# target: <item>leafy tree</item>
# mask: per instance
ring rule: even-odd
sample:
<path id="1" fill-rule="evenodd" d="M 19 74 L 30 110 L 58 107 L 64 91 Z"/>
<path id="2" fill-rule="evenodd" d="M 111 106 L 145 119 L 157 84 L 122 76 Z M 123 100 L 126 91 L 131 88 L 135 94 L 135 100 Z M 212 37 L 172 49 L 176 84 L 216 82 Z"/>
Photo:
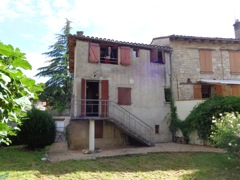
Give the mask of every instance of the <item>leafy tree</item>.
<path id="1" fill-rule="evenodd" d="M 50 58 L 50 59 L 46 61 L 49 65 L 38 69 L 40 72 L 35 76 L 44 77 L 50 77 L 50 79 L 46 82 L 43 93 L 39 96 L 41 100 L 47 101 L 48 105 L 54 109 L 58 110 L 60 112 L 65 109 L 70 107 L 72 88 L 72 77 L 69 71 L 68 55 L 69 55 L 68 45 L 68 40 L 67 38 L 70 33 L 70 21 L 66 19 L 66 25 L 61 29 L 62 34 L 57 34 L 57 40 L 54 44 L 49 46 L 49 51 L 42 54 Z"/>
<path id="2" fill-rule="evenodd" d="M 18 126 L 21 122 L 22 117 L 26 116 L 27 110 L 31 108 L 31 99 L 37 99 L 37 94 L 35 93 L 42 90 L 41 87 L 36 85 L 34 80 L 27 77 L 23 74 L 22 70 L 30 70 L 31 66 L 26 59 L 25 54 L 21 52 L 18 48 L 14 49 L 11 45 L 6 45 L 0 42 L 0 143 L 10 144 L 8 143 L 12 142 L 6 137 L 16 135 L 16 131 L 19 130 Z"/>

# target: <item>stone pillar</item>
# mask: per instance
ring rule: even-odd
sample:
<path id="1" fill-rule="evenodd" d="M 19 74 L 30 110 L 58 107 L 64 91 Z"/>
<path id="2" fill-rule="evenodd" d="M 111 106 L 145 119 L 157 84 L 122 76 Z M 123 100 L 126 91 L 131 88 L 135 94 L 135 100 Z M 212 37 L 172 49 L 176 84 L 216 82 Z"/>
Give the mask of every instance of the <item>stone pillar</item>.
<path id="1" fill-rule="evenodd" d="M 90 151 L 94 151 L 95 149 L 95 120 L 90 120 L 89 123 L 89 149 Z"/>

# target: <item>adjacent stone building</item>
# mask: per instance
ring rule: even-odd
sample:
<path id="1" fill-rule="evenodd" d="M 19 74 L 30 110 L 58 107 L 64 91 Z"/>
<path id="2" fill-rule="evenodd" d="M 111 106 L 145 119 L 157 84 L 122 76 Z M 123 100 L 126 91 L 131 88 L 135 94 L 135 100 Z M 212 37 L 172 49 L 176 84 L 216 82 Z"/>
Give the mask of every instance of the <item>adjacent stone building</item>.
<path id="1" fill-rule="evenodd" d="M 162 46 L 170 46 L 172 50 L 171 59 L 171 73 L 169 70 L 168 74 L 172 76 L 173 95 L 178 109 L 179 116 L 183 119 L 187 116 L 194 106 L 203 100 L 210 97 L 215 94 L 224 95 L 233 95 L 240 96 L 240 35 L 239 37 L 240 30 L 240 22 L 237 20 L 234 25 L 234 27 L 236 38 L 218 38 L 200 37 L 188 36 L 170 35 L 172 36 L 154 38 L 150 44 Z"/>

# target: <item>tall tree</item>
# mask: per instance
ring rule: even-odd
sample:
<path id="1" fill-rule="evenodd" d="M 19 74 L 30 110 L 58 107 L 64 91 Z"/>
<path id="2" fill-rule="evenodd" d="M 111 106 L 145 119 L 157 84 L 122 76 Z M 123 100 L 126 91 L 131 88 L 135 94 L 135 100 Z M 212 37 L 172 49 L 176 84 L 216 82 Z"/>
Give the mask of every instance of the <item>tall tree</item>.
<path id="1" fill-rule="evenodd" d="M 27 77 L 23 74 L 22 70 L 30 70 L 31 66 L 26 59 L 25 54 L 21 52 L 18 48 L 14 49 L 11 45 L 6 45 L 0 42 L 0 143 L 10 144 L 10 140 L 6 137 L 16 135 L 16 130 L 19 130 L 18 125 L 20 125 L 22 121 L 22 118 L 26 116 L 26 111 L 31 109 L 32 104 L 30 99 L 37 99 L 37 92 L 43 89 L 38 85 L 36 85 L 34 80 Z"/>
<path id="2" fill-rule="evenodd" d="M 45 55 L 50 59 L 46 61 L 49 65 L 38 69 L 40 72 L 35 76 L 44 77 L 51 77 L 45 84 L 44 90 L 40 97 L 41 100 L 47 101 L 47 105 L 60 112 L 61 112 L 65 109 L 70 107 L 71 100 L 72 86 L 72 76 L 69 71 L 68 54 L 69 56 L 68 43 L 68 36 L 70 33 L 71 28 L 70 25 L 71 22 L 67 19 L 65 25 L 61 30 L 62 34 L 57 34 L 56 37 L 57 41 L 52 45 L 49 46 L 49 51 L 42 54 Z"/>

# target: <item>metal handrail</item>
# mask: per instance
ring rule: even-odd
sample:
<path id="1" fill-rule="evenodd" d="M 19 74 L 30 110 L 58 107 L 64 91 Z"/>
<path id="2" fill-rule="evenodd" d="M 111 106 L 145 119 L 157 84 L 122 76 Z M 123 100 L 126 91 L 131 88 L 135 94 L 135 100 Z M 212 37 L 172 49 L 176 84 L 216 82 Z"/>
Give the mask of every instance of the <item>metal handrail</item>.
<path id="1" fill-rule="evenodd" d="M 139 118 L 115 102 L 113 101 L 107 100 L 85 99 L 82 99 L 78 100 L 72 100 L 71 116 L 73 119 L 80 118 L 89 118 L 93 117 L 104 118 L 108 118 L 118 123 L 124 124 L 124 126 L 132 131 L 136 134 L 140 135 L 144 138 L 151 142 L 152 140 L 152 134 L 153 130 L 152 127 L 147 124 Z"/>

